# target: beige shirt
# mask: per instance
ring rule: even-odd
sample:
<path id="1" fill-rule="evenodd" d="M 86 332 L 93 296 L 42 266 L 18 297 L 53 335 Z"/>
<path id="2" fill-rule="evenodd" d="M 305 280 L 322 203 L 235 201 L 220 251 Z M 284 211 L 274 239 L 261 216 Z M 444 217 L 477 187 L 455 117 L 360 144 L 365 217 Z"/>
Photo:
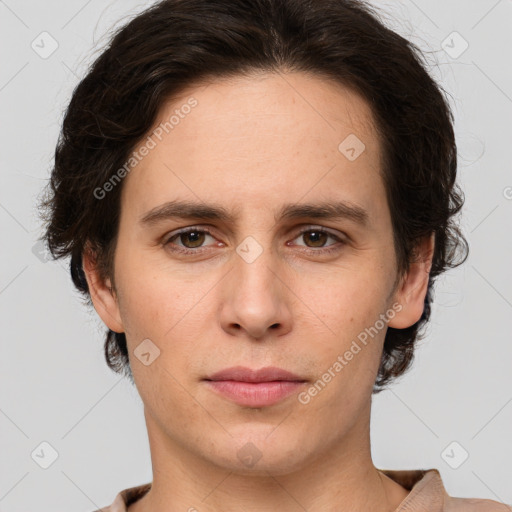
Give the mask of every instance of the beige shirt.
<path id="1" fill-rule="evenodd" d="M 446 492 L 438 469 L 428 470 L 406 470 L 402 471 L 390 470 L 380 470 L 386 475 L 410 491 L 409 495 L 403 500 L 395 512 L 512 512 L 512 506 L 491 500 L 459 498 L 450 497 Z M 143 485 L 123 490 L 116 497 L 112 505 L 94 512 L 126 512 L 128 506 L 144 496 L 151 487 L 151 482 Z"/>

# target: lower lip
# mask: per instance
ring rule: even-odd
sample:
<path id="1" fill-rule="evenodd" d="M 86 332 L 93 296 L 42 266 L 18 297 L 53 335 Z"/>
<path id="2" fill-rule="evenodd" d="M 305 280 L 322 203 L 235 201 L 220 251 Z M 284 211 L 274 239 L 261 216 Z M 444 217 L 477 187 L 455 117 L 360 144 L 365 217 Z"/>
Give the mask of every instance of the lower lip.
<path id="1" fill-rule="evenodd" d="M 252 407 L 260 407 L 269 406 L 279 402 L 297 391 L 306 383 L 297 381 L 277 381 L 253 383 L 228 380 L 226 381 L 206 381 L 211 388 L 240 405 Z"/>

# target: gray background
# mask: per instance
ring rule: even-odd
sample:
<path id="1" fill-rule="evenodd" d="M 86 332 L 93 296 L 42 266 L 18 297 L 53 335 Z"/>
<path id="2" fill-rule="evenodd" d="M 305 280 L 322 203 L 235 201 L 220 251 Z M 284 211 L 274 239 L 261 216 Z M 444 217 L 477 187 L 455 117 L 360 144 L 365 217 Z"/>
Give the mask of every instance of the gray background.
<path id="1" fill-rule="evenodd" d="M 106 32 L 151 3 L 89 0 L 30 2 L 0 1 L 0 24 L 2 63 L 0 70 L 1 150 L 0 222 L 2 238 L 0 277 L 1 347 L 0 370 L 0 511 L 53 510 L 89 511 L 110 503 L 119 490 L 151 480 L 150 456 L 140 400 L 135 388 L 108 369 L 103 359 L 103 328 L 94 311 L 87 310 L 73 289 L 64 262 L 48 262 L 36 243 L 41 227 L 34 207 L 48 176 L 63 110 L 75 85 L 106 40 Z M 512 504 L 512 346 L 509 320 L 512 313 L 511 233 L 512 207 L 512 175 L 510 165 L 512 94 L 512 4 L 511 0 L 449 1 L 408 0 L 401 2 L 373 2 L 382 7 L 391 26 L 426 51 L 434 74 L 449 94 L 455 112 L 460 164 L 460 182 L 467 197 L 461 224 L 472 251 L 464 267 L 450 272 L 438 284 L 433 316 L 426 339 L 419 344 L 414 368 L 389 390 L 374 398 L 372 425 L 372 447 L 376 467 L 392 469 L 439 468 L 449 495 L 488 498 Z M 51 449 L 39 444 L 46 441 L 59 455 L 46 470 L 39 465 L 51 463 Z M 49 56 L 45 54 L 57 43 L 59 47 Z"/>

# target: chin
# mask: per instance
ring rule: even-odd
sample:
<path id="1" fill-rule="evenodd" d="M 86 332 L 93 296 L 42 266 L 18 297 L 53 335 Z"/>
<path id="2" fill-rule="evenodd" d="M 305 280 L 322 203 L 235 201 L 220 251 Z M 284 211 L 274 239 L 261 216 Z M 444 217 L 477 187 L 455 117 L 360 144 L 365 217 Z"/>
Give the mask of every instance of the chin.
<path id="1" fill-rule="evenodd" d="M 307 450 L 302 441 L 283 429 L 281 437 L 274 432 L 275 426 L 266 425 L 264 429 L 259 430 L 253 428 L 236 436 L 230 428 L 232 436 L 224 447 L 219 443 L 214 443 L 218 447 L 224 448 L 225 453 L 209 452 L 210 461 L 226 470 L 242 475 L 265 476 L 291 474 L 307 464 Z"/>

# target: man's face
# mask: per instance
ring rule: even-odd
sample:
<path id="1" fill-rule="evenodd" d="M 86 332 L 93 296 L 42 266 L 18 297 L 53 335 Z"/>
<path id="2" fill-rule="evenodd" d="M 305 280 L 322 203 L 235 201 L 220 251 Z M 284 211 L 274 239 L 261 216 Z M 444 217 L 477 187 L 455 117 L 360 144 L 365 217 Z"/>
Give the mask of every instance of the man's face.
<path id="1" fill-rule="evenodd" d="M 161 110 L 155 128 L 173 117 L 172 128 L 161 129 L 139 145 L 153 146 L 123 181 L 120 228 L 114 261 L 119 317 L 127 337 L 133 375 L 144 405 L 150 439 L 230 470 L 278 474 L 296 469 L 343 446 L 339 456 L 347 457 L 367 434 L 372 387 L 376 379 L 386 328 L 381 319 L 394 317 L 396 266 L 390 215 L 381 174 L 380 147 L 368 106 L 361 98 L 338 85 L 300 73 L 223 80 L 191 89 Z M 247 384 L 212 385 L 207 379 L 218 371 L 237 366 L 255 369 L 271 366 L 290 371 L 304 382 L 267 385 L 267 389 L 289 389 L 290 395 L 268 395 Z M 343 203 L 366 211 L 366 222 L 357 217 L 307 214 L 281 216 L 282 210 L 291 204 L 314 205 Z M 198 207 L 221 207 L 231 218 L 177 217 L 154 213 L 165 204 L 178 201 L 194 203 Z M 183 107 L 191 97 L 197 102 L 192 108 Z M 230 388 L 235 396 L 218 391 Z"/>

